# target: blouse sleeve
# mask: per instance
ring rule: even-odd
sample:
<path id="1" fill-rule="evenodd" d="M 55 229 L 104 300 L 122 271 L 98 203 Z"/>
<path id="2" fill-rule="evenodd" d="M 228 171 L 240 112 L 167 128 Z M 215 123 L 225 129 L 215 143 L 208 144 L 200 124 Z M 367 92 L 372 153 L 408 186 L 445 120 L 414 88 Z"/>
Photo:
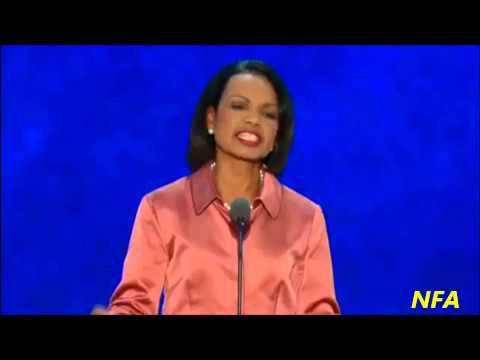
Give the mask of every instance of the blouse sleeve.
<path id="1" fill-rule="evenodd" d="M 153 315 L 158 314 L 161 294 L 165 280 L 165 275 L 168 262 L 168 257 L 162 242 L 162 236 L 153 207 L 147 194 L 142 200 L 137 212 L 123 268 L 122 278 L 111 298 L 108 313 L 114 315 Z"/>
<path id="2" fill-rule="evenodd" d="M 328 236 L 324 216 L 320 207 L 316 206 L 312 227 L 308 242 L 305 261 L 304 277 L 299 296 L 299 314 L 340 314 L 340 309 L 336 299 L 331 256 L 330 253 Z"/>

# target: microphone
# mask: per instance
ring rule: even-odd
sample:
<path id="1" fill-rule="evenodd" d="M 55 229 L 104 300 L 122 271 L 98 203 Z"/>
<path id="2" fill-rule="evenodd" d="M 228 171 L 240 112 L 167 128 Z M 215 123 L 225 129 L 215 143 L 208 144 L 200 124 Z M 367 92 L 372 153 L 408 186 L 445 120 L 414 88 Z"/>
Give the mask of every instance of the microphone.
<path id="1" fill-rule="evenodd" d="M 237 315 L 241 315 L 243 311 L 243 246 L 244 236 L 250 220 L 250 215 L 251 209 L 249 200 L 242 198 L 237 198 L 231 203 L 229 215 L 232 222 L 235 226 L 238 237 L 238 242 L 237 246 L 238 250 L 238 275 L 237 298 Z"/>

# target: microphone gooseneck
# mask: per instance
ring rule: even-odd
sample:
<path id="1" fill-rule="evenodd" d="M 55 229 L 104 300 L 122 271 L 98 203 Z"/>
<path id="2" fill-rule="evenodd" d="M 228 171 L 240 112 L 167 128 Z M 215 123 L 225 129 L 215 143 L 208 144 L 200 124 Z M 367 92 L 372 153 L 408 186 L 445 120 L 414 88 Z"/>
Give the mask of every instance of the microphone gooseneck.
<path id="1" fill-rule="evenodd" d="M 231 203 L 230 210 L 230 218 L 235 227 L 238 238 L 237 246 L 238 268 L 237 298 L 237 315 L 241 315 L 243 312 L 243 282 L 244 284 L 243 275 L 244 271 L 243 266 L 243 243 L 246 230 L 249 224 L 251 208 L 249 200 L 242 198 L 237 198 Z"/>

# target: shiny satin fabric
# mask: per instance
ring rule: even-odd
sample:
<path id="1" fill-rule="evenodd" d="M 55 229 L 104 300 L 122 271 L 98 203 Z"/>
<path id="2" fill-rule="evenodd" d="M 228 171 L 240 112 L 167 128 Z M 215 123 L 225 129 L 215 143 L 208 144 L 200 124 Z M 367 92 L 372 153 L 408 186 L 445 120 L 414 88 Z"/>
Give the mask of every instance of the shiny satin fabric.
<path id="1" fill-rule="evenodd" d="M 138 209 L 123 270 L 122 278 L 111 298 L 109 309 L 109 314 L 158 314 L 162 290 L 165 296 L 162 313 L 166 315 L 197 314 L 237 314 L 237 241 L 229 216 L 216 191 L 210 164 L 205 164 L 202 168 L 190 175 L 158 189 L 144 196 Z M 339 314 L 340 310 L 335 295 L 333 271 L 325 219 L 319 206 L 280 183 L 274 176 L 266 171 L 261 192 L 254 202 L 250 225 L 244 243 L 244 291 L 243 298 L 244 314 Z"/>

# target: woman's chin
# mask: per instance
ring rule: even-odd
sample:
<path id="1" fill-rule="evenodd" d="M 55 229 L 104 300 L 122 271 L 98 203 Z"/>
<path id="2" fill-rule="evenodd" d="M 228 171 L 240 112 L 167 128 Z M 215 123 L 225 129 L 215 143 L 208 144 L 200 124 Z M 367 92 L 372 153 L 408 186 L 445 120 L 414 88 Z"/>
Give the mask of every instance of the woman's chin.
<path id="1" fill-rule="evenodd" d="M 219 152 L 228 157 L 238 160 L 246 161 L 254 163 L 262 163 L 265 157 L 264 151 L 252 148 L 252 149 L 241 147 L 242 148 L 237 148 L 224 149 L 217 147 L 217 156 Z"/>
<path id="2" fill-rule="evenodd" d="M 246 161 L 250 162 L 255 163 L 263 162 L 263 158 L 264 158 L 262 154 L 253 154 L 250 152 L 238 152 L 230 154 L 233 156 L 233 157 L 239 160 Z"/>

